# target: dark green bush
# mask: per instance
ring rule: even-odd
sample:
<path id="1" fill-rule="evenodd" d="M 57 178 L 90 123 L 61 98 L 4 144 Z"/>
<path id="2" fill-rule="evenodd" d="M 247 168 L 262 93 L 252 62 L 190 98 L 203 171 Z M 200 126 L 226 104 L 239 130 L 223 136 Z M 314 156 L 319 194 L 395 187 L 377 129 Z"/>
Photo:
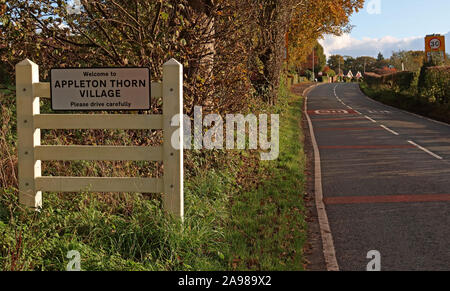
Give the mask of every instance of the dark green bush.
<path id="1" fill-rule="evenodd" d="M 426 67 L 422 68 L 421 73 L 419 80 L 419 90 L 422 96 L 426 97 L 432 102 L 436 102 L 440 104 L 448 104 L 450 101 L 450 66 L 444 66 L 440 67 Z"/>

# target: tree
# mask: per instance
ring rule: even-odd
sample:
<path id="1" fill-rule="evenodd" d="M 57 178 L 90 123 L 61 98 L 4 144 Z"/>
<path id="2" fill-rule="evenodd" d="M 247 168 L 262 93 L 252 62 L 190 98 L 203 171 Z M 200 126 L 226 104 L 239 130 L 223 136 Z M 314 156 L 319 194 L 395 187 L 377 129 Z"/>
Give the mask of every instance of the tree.
<path id="1" fill-rule="evenodd" d="M 161 69 L 164 62 L 173 57 L 179 60 L 185 67 L 186 112 L 191 113 L 194 105 L 202 105 L 230 110 L 238 110 L 251 100 L 251 92 L 247 68 L 252 48 L 248 44 L 252 38 L 252 29 L 247 21 L 253 17 L 254 11 L 245 9 L 251 0 L 236 1 L 140 0 L 89 1 L 82 0 L 81 14 L 69 14 L 66 9 L 68 1 L 56 0 L 9 0 L 7 4 L 7 10 L 0 21 L 0 30 L 3 34 L 2 44 L 7 43 L 8 53 L 1 53 L 2 61 L 8 65 L 9 72 L 13 73 L 15 64 L 26 57 L 39 61 L 41 68 L 41 78 L 45 80 L 50 67 L 73 66 L 141 66 L 151 68 L 152 79 L 157 80 L 161 78 Z M 153 110 L 157 110 L 158 105 L 155 101 Z"/>
<path id="2" fill-rule="evenodd" d="M 288 30 L 292 15 L 293 7 L 300 0 L 249 0 L 247 8 L 254 11 L 253 15 L 253 19 L 246 19 L 251 24 L 250 28 L 253 32 L 252 42 L 249 44 L 254 52 L 250 65 L 250 69 L 256 76 L 253 81 L 253 84 L 261 95 L 262 94 L 265 101 L 271 104 L 275 104 L 280 80 L 280 76 L 283 66 L 283 52 L 285 48 L 285 37 Z"/>
<path id="3" fill-rule="evenodd" d="M 425 57 L 425 51 L 397 51 L 399 52 L 394 52 L 390 59 L 390 63 L 399 71 L 403 70 L 403 66 L 406 71 L 419 72 L 424 63 Z"/>
<path id="4" fill-rule="evenodd" d="M 339 73 L 339 67 L 343 72 L 345 61 L 344 57 L 340 55 L 332 55 L 328 60 L 328 66 L 335 71 Z"/>
<path id="5" fill-rule="evenodd" d="M 350 17 L 353 13 L 358 11 L 363 8 L 364 0 L 311 0 L 307 1 L 298 1 L 294 9 L 289 32 L 289 46 L 290 56 L 289 63 L 298 65 L 304 62 L 315 45 L 316 41 L 326 34 L 342 35 L 344 32 L 348 32 L 353 28 L 349 25 Z"/>
<path id="6" fill-rule="evenodd" d="M 385 60 L 385 59 L 382 53 L 380 52 L 379 52 L 377 57 L 377 61 L 381 61 Z"/>
<path id="7" fill-rule="evenodd" d="M 69 0 L 8 0 L 5 5 L 0 6 L 0 31 L 2 35 L 1 45 L 9 52 L 0 52 L 2 60 L 12 74 L 15 64 L 26 57 L 40 60 L 42 79 L 48 78 L 47 73 L 51 67 L 72 66 L 142 66 L 151 67 L 152 79 L 160 79 L 162 64 L 173 56 L 184 64 L 185 72 L 186 112 L 191 113 L 194 105 L 202 105 L 217 109 L 238 110 L 251 100 L 251 96 L 256 96 L 271 104 L 275 104 L 284 58 L 285 36 L 288 30 L 292 57 L 288 62 L 301 64 L 316 45 L 316 40 L 325 33 L 339 34 L 350 30 L 349 16 L 362 7 L 364 0 L 243 0 L 239 1 L 223 0 L 123 0 L 105 1 L 81 0 L 82 5 L 81 14 L 71 14 L 66 10 Z M 153 110 L 157 110 L 156 101 Z"/>
<path id="8" fill-rule="evenodd" d="M 359 57 L 356 59 L 356 63 L 357 67 L 354 69 L 358 69 L 358 71 L 363 72 L 369 72 L 374 70 L 375 69 L 375 65 L 377 61 L 375 58 L 366 56 L 361 56 L 363 57 Z"/>
<path id="9" fill-rule="evenodd" d="M 350 56 L 344 56 L 345 62 L 344 61 L 344 66 L 343 70 L 347 73 L 355 68 L 356 64 L 356 59 Z"/>
<path id="10" fill-rule="evenodd" d="M 332 78 L 336 76 L 336 72 L 333 70 L 331 69 L 327 71 L 326 74 L 328 77 Z"/>
<path id="11" fill-rule="evenodd" d="M 301 72 L 305 72 L 303 71 L 308 70 L 313 71 L 313 63 L 314 65 L 314 71 L 316 74 L 324 69 L 324 68 L 326 64 L 326 56 L 325 56 L 323 47 L 316 40 L 316 44 L 313 49 L 314 53 L 311 52 L 303 63 L 298 66 L 297 69 Z M 314 59 L 313 61 L 313 57 L 314 55 Z"/>
<path id="12" fill-rule="evenodd" d="M 357 71 L 364 72 L 368 72 L 372 71 L 376 68 L 375 66 L 376 62 L 377 62 L 375 58 L 370 57 L 366 57 L 362 56 L 364 57 L 357 57 L 356 59 L 351 57 L 346 57 L 344 69 L 345 68 L 346 71 L 352 70 L 354 72 L 359 72 Z"/>

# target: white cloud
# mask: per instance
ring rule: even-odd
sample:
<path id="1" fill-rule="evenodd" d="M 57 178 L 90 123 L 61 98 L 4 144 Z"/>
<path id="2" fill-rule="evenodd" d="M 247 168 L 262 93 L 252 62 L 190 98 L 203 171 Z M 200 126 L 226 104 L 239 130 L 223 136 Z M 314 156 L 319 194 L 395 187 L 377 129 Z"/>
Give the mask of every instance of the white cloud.
<path id="1" fill-rule="evenodd" d="M 349 34 L 345 34 L 339 37 L 328 35 L 322 40 L 319 41 L 324 47 L 325 53 L 328 57 L 333 54 L 347 55 L 355 57 L 362 56 L 369 56 L 376 57 L 380 51 L 385 57 L 390 57 L 393 52 L 401 50 L 424 50 L 424 36 L 401 38 L 396 38 L 391 36 L 387 36 L 380 38 L 368 38 L 358 39 L 354 38 Z M 446 34 L 447 46 L 447 52 L 450 52 L 450 32 Z"/>

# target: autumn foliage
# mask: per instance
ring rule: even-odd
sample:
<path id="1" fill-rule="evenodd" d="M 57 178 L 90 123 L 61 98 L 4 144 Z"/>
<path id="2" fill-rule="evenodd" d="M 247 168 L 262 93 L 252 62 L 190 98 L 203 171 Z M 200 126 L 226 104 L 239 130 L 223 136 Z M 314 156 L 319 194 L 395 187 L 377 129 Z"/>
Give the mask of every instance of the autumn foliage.
<path id="1" fill-rule="evenodd" d="M 186 112 L 191 113 L 194 105 L 201 105 L 221 111 L 235 111 L 247 108 L 255 99 L 271 104 L 276 103 L 276 93 L 284 63 L 285 37 L 289 31 L 289 62 L 303 62 L 307 52 L 324 33 L 339 34 L 349 29 L 349 16 L 363 6 L 363 0 L 262 0 L 244 0 L 240 1 L 222 0 L 178 0 L 92 1 L 82 0 L 81 14 L 68 14 L 67 1 L 55 0 L 36 1 L 12 0 L 1 4 L 0 26 L 2 33 L 2 41 L 0 45 L 0 58 L 11 75 L 15 64 L 25 58 L 30 58 L 41 66 L 41 78 L 46 79 L 50 67 L 79 66 L 143 66 L 151 68 L 153 80 L 161 79 L 161 65 L 171 57 L 180 60 L 185 68 Z M 159 110 L 155 103 L 153 110 Z"/>
<path id="2" fill-rule="evenodd" d="M 290 64 L 301 64 L 309 55 L 316 43 L 316 40 L 327 34 L 340 35 L 351 30 L 350 21 L 350 17 L 353 13 L 358 11 L 363 8 L 364 0 L 317 0 L 313 1 L 299 1 L 294 7 L 289 29 L 289 38 L 290 60 Z"/>

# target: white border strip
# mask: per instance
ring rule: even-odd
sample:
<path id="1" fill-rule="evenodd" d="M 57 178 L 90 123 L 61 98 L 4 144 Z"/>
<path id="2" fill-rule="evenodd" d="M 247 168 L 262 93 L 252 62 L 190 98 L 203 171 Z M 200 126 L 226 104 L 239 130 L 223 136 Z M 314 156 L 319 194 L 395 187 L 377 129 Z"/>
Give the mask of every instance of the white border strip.
<path id="1" fill-rule="evenodd" d="M 316 206 L 318 214 L 319 225 L 320 225 L 322 241 L 324 256 L 328 271 L 339 271 L 339 266 L 336 258 L 336 254 L 332 235 L 325 206 L 323 202 L 323 196 L 322 179 L 321 166 L 320 153 L 315 136 L 313 125 L 310 116 L 308 115 L 307 104 L 308 100 L 307 95 L 310 91 L 311 87 L 304 91 L 305 105 L 305 114 L 307 118 L 310 130 L 311 139 L 314 149 L 315 171 L 315 196 Z"/>
<path id="2" fill-rule="evenodd" d="M 412 141 L 408 141 L 408 143 L 409 143 L 420 149 L 425 152 L 434 157 L 440 160 L 443 160 L 443 158 L 434 153 L 423 147 L 419 145 Z"/>

